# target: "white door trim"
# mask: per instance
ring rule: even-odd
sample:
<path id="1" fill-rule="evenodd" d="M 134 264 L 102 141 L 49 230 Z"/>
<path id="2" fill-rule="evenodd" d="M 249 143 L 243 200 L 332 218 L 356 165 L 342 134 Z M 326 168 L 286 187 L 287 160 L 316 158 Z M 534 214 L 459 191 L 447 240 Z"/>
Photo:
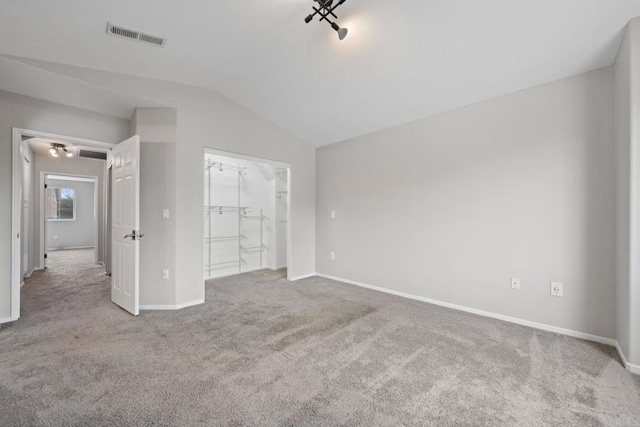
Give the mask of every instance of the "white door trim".
<path id="1" fill-rule="evenodd" d="M 39 246 L 39 268 L 42 269 L 45 267 L 46 263 L 44 256 L 47 252 L 46 243 L 46 232 L 47 224 L 45 212 L 46 200 L 45 202 L 46 193 L 44 190 L 44 185 L 48 177 L 51 179 L 58 179 L 66 177 L 75 178 L 82 178 L 94 184 L 94 204 L 93 208 L 94 220 L 94 257 L 96 264 L 98 261 L 98 241 L 100 224 L 98 222 L 97 217 L 99 202 L 98 176 L 85 175 L 44 171 L 40 171 L 39 190 L 39 201 L 40 205 L 39 214 L 40 227 Z M 58 178 L 50 178 L 54 176 Z"/>
<path id="2" fill-rule="evenodd" d="M 22 154 L 21 145 L 23 137 L 34 137 L 45 138 L 53 141 L 68 142 L 84 146 L 102 149 L 104 151 L 109 151 L 113 144 L 87 139 L 67 136 L 45 132 L 14 127 L 12 130 L 12 232 L 11 279 L 11 312 L 9 320 L 5 319 L 0 319 L 0 323 L 17 320 L 20 316 L 21 261 L 22 256 L 20 247 L 22 193 L 21 189 L 22 185 Z"/>
<path id="3" fill-rule="evenodd" d="M 14 321 L 18 319 L 20 315 L 20 298 L 21 272 L 21 259 L 22 255 L 20 245 L 21 220 L 22 186 L 22 156 L 21 149 L 22 135 L 19 129 L 13 128 L 12 133 L 12 238 L 11 287 L 11 312 L 9 320 Z"/>

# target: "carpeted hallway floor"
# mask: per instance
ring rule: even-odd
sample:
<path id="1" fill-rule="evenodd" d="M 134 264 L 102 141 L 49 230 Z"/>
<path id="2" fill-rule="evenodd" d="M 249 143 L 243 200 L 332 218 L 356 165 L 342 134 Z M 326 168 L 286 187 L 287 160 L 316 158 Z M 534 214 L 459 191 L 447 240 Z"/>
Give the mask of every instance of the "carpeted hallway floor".
<path id="1" fill-rule="evenodd" d="M 110 303 L 109 279 L 101 273 L 104 268 L 80 262 L 58 265 L 51 259 L 51 269 L 35 273 L 22 290 L 22 319 L 0 329 L 0 426 L 242 426 L 397 426 L 401 425 L 534 426 L 640 426 L 640 378 L 624 370 L 613 348 L 316 278 L 289 283 L 279 273 L 266 270 L 207 282 L 206 304 L 173 312 L 144 312 L 136 319 Z"/>

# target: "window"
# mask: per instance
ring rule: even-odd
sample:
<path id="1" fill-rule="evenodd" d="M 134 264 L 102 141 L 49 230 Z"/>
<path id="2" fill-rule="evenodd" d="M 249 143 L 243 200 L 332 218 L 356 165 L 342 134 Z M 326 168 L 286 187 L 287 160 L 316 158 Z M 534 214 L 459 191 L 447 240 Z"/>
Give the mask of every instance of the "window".
<path id="1" fill-rule="evenodd" d="M 75 220 L 75 194 L 74 189 L 66 188 L 46 188 L 46 215 L 48 220 Z"/>

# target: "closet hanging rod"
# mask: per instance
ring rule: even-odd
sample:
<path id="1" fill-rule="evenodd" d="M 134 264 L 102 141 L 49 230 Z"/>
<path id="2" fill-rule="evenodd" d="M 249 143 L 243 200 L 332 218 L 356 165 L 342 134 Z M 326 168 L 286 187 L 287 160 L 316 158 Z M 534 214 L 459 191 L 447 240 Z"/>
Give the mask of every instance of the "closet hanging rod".
<path id="1" fill-rule="evenodd" d="M 242 240 L 247 238 L 247 237 L 243 235 L 238 235 L 240 236 L 230 236 L 210 237 L 206 237 L 205 240 L 208 241 L 221 241 L 238 240 Z"/>
<path id="2" fill-rule="evenodd" d="M 213 162 L 209 160 L 205 160 L 206 169 L 207 168 L 215 168 L 220 169 L 218 170 L 222 172 L 225 170 L 231 170 L 240 172 L 246 175 L 248 171 L 248 167 L 244 167 L 240 166 L 226 164 L 221 162 Z"/>
<path id="3" fill-rule="evenodd" d="M 241 246 L 241 249 L 246 253 L 257 252 L 261 252 L 264 250 L 268 250 L 268 247 L 265 245 L 258 245 L 260 246 L 246 247 Z"/>
<path id="4" fill-rule="evenodd" d="M 249 207 L 237 206 L 219 206 L 216 205 L 212 206 L 205 206 L 204 209 L 209 212 L 218 212 L 219 214 L 226 213 L 236 213 L 240 212 L 244 215 L 248 212 L 246 211 L 251 211 Z"/>

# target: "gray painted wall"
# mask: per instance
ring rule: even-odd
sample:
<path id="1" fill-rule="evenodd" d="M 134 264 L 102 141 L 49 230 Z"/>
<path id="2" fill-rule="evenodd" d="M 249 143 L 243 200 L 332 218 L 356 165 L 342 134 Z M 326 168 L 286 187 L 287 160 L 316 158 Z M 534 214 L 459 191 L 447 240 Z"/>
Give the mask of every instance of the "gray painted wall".
<path id="1" fill-rule="evenodd" d="M 640 172 L 640 18 L 630 21 L 617 57 L 615 67 L 615 106 L 616 188 L 617 225 L 616 238 L 616 260 L 617 304 L 616 308 L 617 340 L 628 362 L 640 367 L 640 206 L 640 186 L 636 183 Z"/>
<path id="2" fill-rule="evenodd" d="M 176 231 L 176 179 L 175 172 L 176 142 L 176 110 L 172 108 L 142 108 L 136 110 L 131 121 L 132 133 L 141 137 L 140 182 L 141 197 L 140 204 L 140 229 L 145 235 L 140 244 L 140 302 L 141 306 L 160 305 L 176 305 L 175 257 Z M 162 280 L 162 269 L 169 270 L 169 280 Z M 162 213 L 163 209 L 169 209 L 170 219 L 163 219 Z"/>
<path id="3" fill-rule="evenodd" d="M 317 154 L 317 272 L 436 300 L 615 339 L 614 201 L 612 71 L 610 67 L 318 149 Z M 564 282 L 564 298 L 550 297 L 550 281 Z M 510 275 L 522 278 L 522 290 L 510 290 Z M 336 252 L 336 261 L 330 261 L 330 251 Z M 336 211 L 336 219 L 329 219 L 331 210 Z"/>
<path id="4" fill-rule="evenodd" d="M 0 145 L 6 153 L 10 153 L 12 148 L 12 127 L 16 127 L 67 135 L 108 142 L 117 142 L 127 137 L 129 132 L 129 121 L 60 105 L 6 92 L 0 91 Z M 11 273 L 11 203 L 0 204 L 0 224 L 4 224 L 0 229 L 0 265 L 0 319 L 10 317 Z M 12 187 L 11 175 L 12 167 L 10 155 L 2 155 L 0 159 L 0 195 L 4 200 L 11 201 Z"/>
<path id="5" fill-rule="evenodd" d="M 48 250 L 90 247 L 94 247 L 96 243 L 96 220 L 95 215 L 97 215 L 94 196 L 95 186 L 93 182 L 71 181 L 67 180 L 47 179 L 46 182 L 49 188 L 70 188 L 74 190 L 75 200 L 75 219 L 71 221 L 65 220 L 47 220 L 46 233 L 47 237 L 46 244 Z"/>

